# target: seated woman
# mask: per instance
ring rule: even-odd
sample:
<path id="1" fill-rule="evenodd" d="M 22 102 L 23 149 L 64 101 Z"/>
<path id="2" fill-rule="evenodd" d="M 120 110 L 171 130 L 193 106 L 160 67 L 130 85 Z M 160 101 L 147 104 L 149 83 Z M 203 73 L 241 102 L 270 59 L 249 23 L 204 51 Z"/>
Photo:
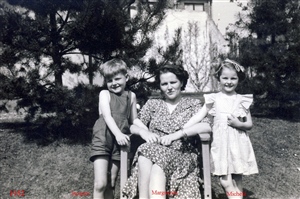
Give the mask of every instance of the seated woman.
<path id="1" fill-rule="evenodd" d="M 200 191 L 199 167 L 198 162 L 198 148 L 195 144 L 195 139 L 189 137 L 201 133 L 212 132 L 208 121 L 197 124 L 189 128 L 183 128 L 184 124 L 201 108 L 201 104 L 200 100 L 189 98 L 183 98 L 181 92 L 185 88 L 188 78 L 188 74 L 182 66 L 172 65 L 166 65 L 160 69 L 155 79 L 158 81 L 163 98 L 161 99 L 151 99 L 146 102 L 140 113 L 140 120 L 150 129 L 144 129 L 134 125 L 130 129 L 132 133 L 140 136 L 147 142 L 138 147 L 133 161 L 132 173 L 123 189 L 123 195 L 129 198 L 133 198 L 138 195 L 142 199 L 149 198 L 169 197 L 180 198 L 201 198 Z"/>

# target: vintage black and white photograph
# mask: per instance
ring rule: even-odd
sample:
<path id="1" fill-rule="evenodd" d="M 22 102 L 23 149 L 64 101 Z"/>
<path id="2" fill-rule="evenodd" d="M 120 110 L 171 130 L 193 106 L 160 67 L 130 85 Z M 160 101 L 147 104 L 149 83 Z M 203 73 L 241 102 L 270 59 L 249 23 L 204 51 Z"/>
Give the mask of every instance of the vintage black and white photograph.
<path id="1" fill-rule="evenodd" d="M 300 0 L 0 0 L 0 199 L 20 198 L 31 199 L 240 199 L 299 199 L 300 192 Z"/>

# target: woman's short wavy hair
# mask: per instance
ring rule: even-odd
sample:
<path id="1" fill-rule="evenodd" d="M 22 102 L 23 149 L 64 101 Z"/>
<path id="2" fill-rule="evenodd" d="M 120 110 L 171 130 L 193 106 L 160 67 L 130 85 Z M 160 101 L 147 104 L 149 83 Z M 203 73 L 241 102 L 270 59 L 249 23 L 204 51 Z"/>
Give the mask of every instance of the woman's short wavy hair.
<path id="1" fill-rule="evenodd" d="M 184 69 L 182 65 L 176 65 L 169 64 L 162 66 L 157 72 L 157 73 L 155 77 L 156 82 L 160 85 L 160 75 L 168 72 L 173 73 L 178 79 L 182 84 L 181 90 L 184 90 L 186 86 L 189 76 L 188 72 Z"/>

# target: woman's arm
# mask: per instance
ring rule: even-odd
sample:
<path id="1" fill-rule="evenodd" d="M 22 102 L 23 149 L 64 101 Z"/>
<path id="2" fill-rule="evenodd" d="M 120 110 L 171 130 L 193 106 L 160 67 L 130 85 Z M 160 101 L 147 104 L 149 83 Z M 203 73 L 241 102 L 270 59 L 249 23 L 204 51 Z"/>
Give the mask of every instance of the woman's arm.
<path id="1" fill-rule="evenodd" d="M 138 135 L 147 142 L 150 143 L 159 143 L 160 141 L 160 137 L 156 134 L 149 131 L 147 127 L 146 127 L 147 129 L 140 127 L 137 125 L 134 124 L 130 126 L 130 130 L 132 134 Z"/>
<path id="2" fill-rule="evenodd" d="M 135 119 L 133 125 L 130 126 L 130 130 L 132 134 L 138 135 L 147 142 L 152 143 L 159 143 L 160 139 L 160 137 L 156 134 L 155 134 L 148 130 L 147 126 L 151 121 L 152 118 L 151 113 L 153 113 L 153 108 L 157 107 L 156 104 L 157 101 L 153 100 L 148 100 L 144 106 L 142 108 L 139 115 L 140 117 L 140 119 Z"/>
<path id="3" fill-rule="evenodd" d="M 197 123 L 189 127 L 181 129 L 181 130 L 174 132 L 176 133 L 171 134 L 161 137 L 161 144 L 165 145 L 169 145 L 174 141 L 182 138 L 194 136 L 203 133 L 209 133 L 211 132 L 211 128 L 209 124 L 210 123 Z"/>
<path id="4" fill-rule="evenodd" d="M 252 130 L 251 129 L 253 125 L 252 118 L 250 112 L 249 112 L 246 117 L 246 121 L 243 122 L 241 121 L 236 117 L 232 115 L 230 116 L 228 116 L 228 125 L 233 127 L 244 131 L 248 130 Z"/>
<path id="5" fill-rule="evenodd" d="M 135 119 L 137 118 L 137 114 L 136 103 L 136 95 L 132 92 L 128 92 L 131 94 L 131 98 L 130 107 L 131 107 L 130 114 L 130 121 L 129 119 L 130 124 L 133 124 Z"/>
<path id="6" fill-rule="evenodd" d="M 132 92 L 131 97 L 131 109 L 130 120 L 130 124 L 132 124 L 137 125 L 137 126 L 142 128 L 146 130 L 148 130 L 147 126 L 142 123 L 141 120 L 140 121 L 137 117 L 136 101 L 136 96 L 132 91 L 131 94 Z"/>
<path id="7" fill-rule="evenodd" d="M 105 90 L 104 90 L 100 92 L 99 97 L 99 112 L 102 113 L 104 119 L 106 124 L 109 128 L 116 138 L 117 143 L 120 145 L 128 145 L 129 143 L 129 136 L 126 135 L 122 133 L 111 114 L 110 105 L 110 98 L 109 91 Z"/>
<path id="8" fill-rule="evenodd" d="M 133 122 L 133 124 L 145 130 L 148 130 L 148 128 L 140 119 L 136 118 Z"/>

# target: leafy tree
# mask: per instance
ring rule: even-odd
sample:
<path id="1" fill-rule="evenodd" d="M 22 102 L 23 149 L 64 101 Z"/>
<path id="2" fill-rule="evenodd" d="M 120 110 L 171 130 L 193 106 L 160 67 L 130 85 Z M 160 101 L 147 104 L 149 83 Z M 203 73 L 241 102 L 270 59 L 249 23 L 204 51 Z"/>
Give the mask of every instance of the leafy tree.
<path id="1" fill-rule="evenodd" d="M 239 19 L 235 24 L 236 29 L 228 34 L 232 38 L 234 38 L 239 41 L 239 51 L 236 55 L 238 60 L 244 65 L 248 67 L 251 77 L 249 85 L 255 94 L 257 94 L 258 105 L 267 102 L 269 107 L 272 106 L 278 113 L 283 114 L 284 112 L 288 114 L 288 106 L 299 100 L 298 91 L 300 87 L 299 74 L 300 76 L 300 59 L 299 55 L 300 45 L 300 26 L 299 21 L 300 17 L 299 0 L 272 0 L 268 1 L 254 1 L 242 10 L 247 11 L 246 17 L 241 15 Z M 248 37 L 240 38 L 236 31 L 241 29 L 249 31 Z"/>

